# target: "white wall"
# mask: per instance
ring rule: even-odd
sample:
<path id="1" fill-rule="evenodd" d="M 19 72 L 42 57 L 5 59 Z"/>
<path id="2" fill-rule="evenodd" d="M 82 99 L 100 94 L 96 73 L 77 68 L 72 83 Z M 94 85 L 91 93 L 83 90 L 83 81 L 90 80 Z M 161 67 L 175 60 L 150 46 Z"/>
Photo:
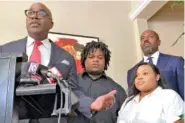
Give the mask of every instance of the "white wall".
<path id="1" fill-rule="evenodd" d="M 161 41 L 160 51 L 166 53 L 181 56 L 185 57 L 184 56 L 184 35 L 175 46 L 171 46 L 173 43 L 177 38 L 184 30 L 183 23 L 184 25 L 184 6 L 183 4 L 177 5 L 174 9 L 174 10 L 171 8 L 172 2 L 169 2 L 155 14 L 152 18 L 148 20 L 148 24 L 149 28 L 155 30 L 159 34 Z"/>
<path id="2" fill-rule="evenodd" d="M 107 2 L 65 2 L 59 1 L 61 2 L 45 2 L 46 4 L 52 11 L 55 24 L 51 31 L 68 33 L 95 36 L 99 37 L 101 40 L 108 44 L 109 47 L 112 52 L 112 56 L 110 66 L 107 72 L 108 76 L 109 75 L 119 83 L 125 88 L 127 88 L 126 79 L 126 73 L 129 68 L 136 63 L 136 55 L 133 26 L 133 22 L 129 17 L 129 13 L 131 9 L 130 1 L 126 1 L 114 2 L 113 1 Z M 0 28 L 1 26 L 0 35 L 1 33 L 0 40 L 1 45 L 6 42 L 24 37 L 26 34 L 24 10 L 29 8 L 29 7 L 32 2 L 0 2 L 0 9 L 1 19 Z"/>
<path id="3" fill-rule="evenodd" d="M 136 12 L 139 7 L 140 6 L 147 1 L 149 0 L 131 0 L 131 13 L 135 12 L 135 10 Z"/>

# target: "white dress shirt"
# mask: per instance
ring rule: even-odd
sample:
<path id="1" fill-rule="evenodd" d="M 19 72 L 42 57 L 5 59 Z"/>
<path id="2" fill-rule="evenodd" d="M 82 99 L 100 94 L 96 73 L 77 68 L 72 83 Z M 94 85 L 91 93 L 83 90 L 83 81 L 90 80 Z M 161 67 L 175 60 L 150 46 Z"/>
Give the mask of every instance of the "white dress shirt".
<path id="1" fill-rule="evenodd" d="M 51 44 L 48 39 L 46 39 L 40 42 L 44 43 L 43 44 L 39 46 L 39 49 L 41 53 L 41 64 L 47 66 L 48 66 L 50 60 L 51 50 Z M 26 53 L 28 57 L 28 61 L 32 53 L 34 45 L 34 42 L 35 40 L 29 36 L 28 35 L 26 49 Z"/>
<path id="2" fill-rule="evenodd" d="M 159 85 L 153 92 L 148 95 L 144 96 L 139 102 L 139 94 L 137 95 L 131 100 L 126 104 L 126 102 L 131 98 L 127 98 L 123 104 L 119 112 L 119 117 L 118 115 L 117 123 L 172 123 L 180 118 L 179 116 L 184 113 L 184 103 L 180 96 L 174 91 L 170 89 L 162 89 Z"/>
<path id="3" fill-rule="evenodd" d="M 156 52 L 150 56 L 151 57 L 152 57 L 153 64 L 156 65 L 157 65 L 157 63 L 159 56 L 159 51 Z M 146 56 L 144 56 L 144 62 L 149 62 L 148 58 L 150 58 Z"/>

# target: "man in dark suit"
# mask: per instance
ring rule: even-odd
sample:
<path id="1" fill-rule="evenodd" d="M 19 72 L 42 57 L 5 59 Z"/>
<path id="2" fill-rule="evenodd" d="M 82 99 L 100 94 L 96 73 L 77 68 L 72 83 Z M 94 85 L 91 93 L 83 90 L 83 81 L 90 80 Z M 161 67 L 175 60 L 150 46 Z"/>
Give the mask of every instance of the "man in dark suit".
<path id="1" fill-rule="evenodd" d="M 141 38 L 140 45 L 144 55 L 142 60 L 138 63 L 143 62 L 149 62 L 156 65 L 160 70 L 161 74 L 164 76 L 167 81 L 168 87 L 174 90 L 184 99 L 184 60 L 182 57 L 165 54 L 161 53 L 158 51 L 158 47 L 159 47 L 161 42 L 159 38 L 159 36 L 155 31 L 151 30 L 147 30 L 142 33 Z M 133 83 L 131 83 L 132 74 L 137 64 L 134 67 L 129 70 L 128 69 L 127 78 L 128 86 L 129 88 L 133 86 Z"/>
<path id="2" fill-rule="evenodd" d="M 79 85 L 78 87 L 76 68 L 74 60 L 74 58 L 68 53 L 54 44 L 51 40 L 48 39 L 48 34 L 49 30 L 53 27 L 52 15 L 50 11 L 44 4 L 40 3 L 35 3 L 31 5 L 31 7 L 27 10 L 25 10 L 26 18 L 26 25 L 28 33 L 28 35 L 26 38 L 8 43 L 1 46 L 0 47 L 0 51 L 1 53 L 10 52 L 25 52 L 28 56 L 29 61 L 34 61 L 49 67 L 53 67 L 57 64 L 66 64 L 65 68 L 60 68 L 59 70 L 62 74 L 64 70 L 65 72 L 66 66 L 69 70 L 68 74 L 65 78 L 70 81 L 70 85 L 73 90 L 79 98 L 79 104 L 77 108 L 79 112 L 80 112 L 85 116 L 88 118 L 92 118 L 92 111 L 98 111 L 103 110 L 113 104 L 114 96 L 116 94 L 116 90 L 111 91 L 107 94 L 100 96 L 95 99 L 85 96 L 82 91 L 79 90 Z M 52 114 L 47 114 L 47 112 L 51 112 L 53 108 L 53 107 L 54 97 L 48 96 L 43 96 L 43 98 L 39 99 L 38 98 L 38 102 L 40 100 L 40 104 L 42 104 L 42 108 L 46 109 L 46 115 L 50 115 Z M 42 121 L 42 119 L 29 121 L 31 122 L 29 123 L 43 123 L 41 122 L 47 123 L 51 123 L 49 122 L 56 123 L 58 119 L 52 119 L 52 120 L 48 118 L 47 120 Z M 24 112 L 20 111 L 20 117 L 24 117 L 26 116 L 28 112 L 24 111 Z M 34 108 L 31 114 L 34 118 Z M 23 103 L 23 107 L 27 106 L 25 105 L 27 104 Z M 63 123 L 67 122 L 63 120 L 62 123 Z"/>

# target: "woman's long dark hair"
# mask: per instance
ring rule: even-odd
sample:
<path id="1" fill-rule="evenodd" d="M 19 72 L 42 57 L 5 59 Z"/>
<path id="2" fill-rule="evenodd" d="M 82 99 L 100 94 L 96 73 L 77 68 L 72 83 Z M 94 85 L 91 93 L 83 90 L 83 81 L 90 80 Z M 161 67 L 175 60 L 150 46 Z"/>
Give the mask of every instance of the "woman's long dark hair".
<path id="1" fill-rule="evenodd" d="M 141 62 L 143 63 L 140 63 L 137 65 L 135 70 L 133 74 L 132 73 L 131 83 L 132 85 L 128 92 L 128 97 L 130 97 L 130 98 L 127 102 L 127 103 L 131 100 L 138 94 L 141 92 L 135 87 L 135 80 L 138 68 L 143 65 L 147 65 L 151 67 L 153 71 L 156 75 L 159 74 L 160 75 L 160 79 L 158 81 L 158 86 L 160 86 L 164 89 L 167 89 L 167 83 L 165 79 L 160 73 L 159 68 L 158 70 L 157 66 L 154 65 L 149 63 Z"/>

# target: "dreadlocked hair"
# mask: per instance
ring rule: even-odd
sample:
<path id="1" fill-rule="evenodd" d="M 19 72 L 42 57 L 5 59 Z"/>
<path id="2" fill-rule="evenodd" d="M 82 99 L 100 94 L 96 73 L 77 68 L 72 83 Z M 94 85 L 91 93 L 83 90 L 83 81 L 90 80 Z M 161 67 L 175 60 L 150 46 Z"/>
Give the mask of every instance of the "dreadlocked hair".
<path id="1" fill-rule="evenodd" d="M 111 54 L 110 50 L 109 50 L 107 45 L 105 43 L 101 42 L 92 41 L 88 43 L 87 43 L 83 50 L 81 54 L 81 63 L 83 68 L 85 68 L 85 61 L 87 57 L 90 53 L 94 52 L 94 50 L 99 49 L 102 51 L 105 59 L 105 66 L 104 70 L 108 70 L 107 69 L 109 65 L 111 55 L 110 57 L 110 53 Z"/>

